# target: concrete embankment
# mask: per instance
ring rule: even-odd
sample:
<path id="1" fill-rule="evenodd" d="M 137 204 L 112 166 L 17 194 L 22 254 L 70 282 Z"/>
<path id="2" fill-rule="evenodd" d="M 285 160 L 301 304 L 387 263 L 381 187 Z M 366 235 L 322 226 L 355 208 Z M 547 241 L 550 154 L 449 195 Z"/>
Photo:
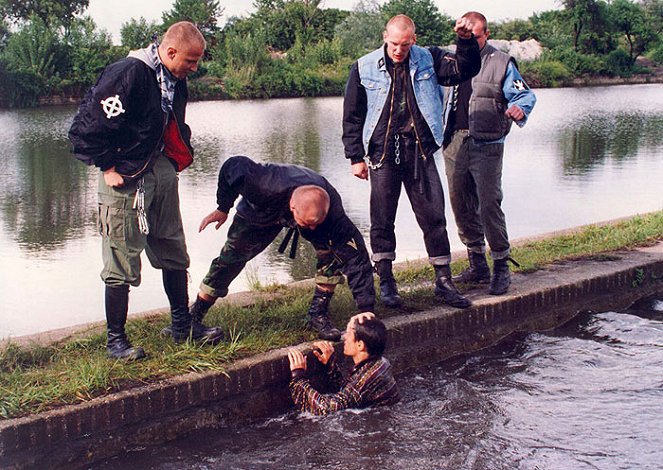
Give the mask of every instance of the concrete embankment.
<path id="1" fill-rule="evenodd" d="M 286 350 L 279 349 L 234 363 L 227 371 L 185 375 L 95 399 L 88 402 L 20 418 L 0 421 L 0 468 L 79 467 L 138 446 L 162 443 L 199 428 L 208 427 L 223 428 L 225 422 L 235 418 L 262 417 L 291 407 L 287 389 L 289 370 Z M 512 288 L 507 295 L 498 297 L 489 296 L 484 287 L 467 292 L 475 305 L 460 311 L 444 305 L 421 313 L 392 317 L 385 320 L 389 330 L 388 356 L 398 374 L 414 367 L 435 363 L 455 355 L 471 352 L 493 344 L 514 332 L 547 330 L 563 324 L 581 312 L 620 309 L 643 297 L 663 292 L 663 242 L 653 247 L 631 251 L 622 251 L 583 260 L 562 262 L 533 273 L 514 275 Z M 304 350 L 310 345 L 299 345 Z"/>

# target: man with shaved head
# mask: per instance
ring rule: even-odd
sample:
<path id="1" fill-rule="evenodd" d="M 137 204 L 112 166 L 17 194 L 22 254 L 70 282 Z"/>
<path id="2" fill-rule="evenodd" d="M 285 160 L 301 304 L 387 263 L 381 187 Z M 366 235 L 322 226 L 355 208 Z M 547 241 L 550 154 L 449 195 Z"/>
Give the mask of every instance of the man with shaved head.
<path id="1" fill-rule="evenodd" d="M 324 177 L 303 166 L 259 163 L 243 156 L 234 156 L 224 162 L 219 173 L 217 193 L 217 208 L 202 220 L 199 231 L 214 223 L 217 230 L 226 222 L 229 212 L 238 197 L 242 196 L 238 204 L 224 245 L 218 257 L 212 261 L 209 271 L 201 283 L 197 298 L 190 311 L 200 322 L 217 298 L 227 296 L 229 286 L 249 261 L 265 250 L 285 227 L 288 231 L 279 249 L 283 253 L 292 239 L 290 257 L 294 258 L 299 235 L 312 243 L 317 255 L 316 289 L 308 313 L 308 324 L 323 340 L 338 341 L 342 333 L 334 327 L 329 317 L 328 307 L 337 284 L 341 283 L 345 275 L 360 313 L 373 312 L 375 296 L 372 269 L 367 251 L 361 234 L 345 213 L 339 194 Z"/>
<path id="2" fill-rule="evenodd" d="M 392 261 L 396 258 L 395 218 L 402 185 L 404 187 L 423 235 L 428 257 L 435 270 L 435 293 L 451 306 L 465 309 L 471 302 L 460 294 L 453 283 L 450 270 L 450 246 L 446 229 L 443 190 L 433 155 L 443 146 L 441 85 L 455 85 L 477 74 L 480 67 L 479 47 L 473 33 L 470 19 L 462 18 L 456 22 L 457 41 L 456 54 L 449 53 L 437 47 L 420 47 L 416 45 L 416 30 L 414 22 L 403 14 L 390 19 L 383 33 L 384 45 L 359 59 L 353 66 L 346 86 L 343 115 L 343 140 L 346 158 L 352 162 L 352 174 L 361 179 L 370 179 L 370 240 L 376 271 L 380 278 L 381 299 L 387 307 L 400 307 L 401 300 L 392 271 Z"/>
<path id="3" fill-rule="evenodd" d="M 179 343 L 190 338 L 197 341 L 213 343 L 221 339 L 223 333 L 217 328 L 207 328 L 191 316 L 188 306 L 188 270 L 189 262 L 179 206 L 177 174 L 193 161 L 193 150 L 190 143 L 191 131 L 185 122 L 185 109 L 187 102 L 186 75 L 196 71 L 206 46 L 203 36 L 191 22 L 178 22 L 168 29 L 161 42 L 130 53 L 128 57 L 108 66 L 84 99 L 68 133 L 77 159 L 100 168 L 99 182 L 98 229 L 102 237 L 102 255 L 104 266 L 101 276 L 105 284 L 105 305 L 107 324 L 107 353 L 112 358 L 131 360 L 145 357 L 144 349 L 131 345 L 125 332 L 128 308 L 129 286 L 139 286 L 141 279 L 141 252 L 145 250 L 151 264 L 162 271 L 163 283 L 171 308 L 173 339 Z"/>

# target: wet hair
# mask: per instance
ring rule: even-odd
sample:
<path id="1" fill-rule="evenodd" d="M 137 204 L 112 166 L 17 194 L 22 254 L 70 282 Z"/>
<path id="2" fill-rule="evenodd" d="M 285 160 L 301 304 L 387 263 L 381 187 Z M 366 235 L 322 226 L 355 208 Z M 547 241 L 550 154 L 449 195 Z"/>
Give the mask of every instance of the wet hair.
<path id="1" fill-rule="evenodd" d="M 474 11 L 470 11 L 461 16 L 463 17 L 461 18 L 466 18 L 474 22 L 480 22 L 483 24 L 484 28 L 484 32 L 488 30 L 488 25 L 486 17 L 481 13 L 479 12 Z"/>
<path id="2" fill-rule="evenodd" d="M 355 321 L 354 327 L 355 333 L 355 340 L 359 341 L 359 340 L 363 341 L 366 347 L 368 354 L 372 356 L 382 356 L 386 347 L 387 337 L 387 332 L 386 327 L 382 321 L 376 318 L 369 319 L 364 319 L 362 323 Z"/>

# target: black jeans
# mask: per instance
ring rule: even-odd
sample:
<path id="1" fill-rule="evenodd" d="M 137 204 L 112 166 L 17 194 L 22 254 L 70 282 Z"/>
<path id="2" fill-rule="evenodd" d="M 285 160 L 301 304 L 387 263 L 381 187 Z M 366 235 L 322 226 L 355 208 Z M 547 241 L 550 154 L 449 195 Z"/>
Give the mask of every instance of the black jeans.
<path id="1" fill-rule="evenodd" d="M 450 263 L 450 248 L 446 226 L 443 189 L 435 162 L 432 156 L 424 160 L 419 157 L 415 140 L 406 140 L 401 145 L 400 164 L 396 163 L 393 155 L 387 157 L 381 167 L 370 171 L 371 194 L 370 201 L 370 216 L 371 220 L 370 239 L 374 262 L 384 259 L 395 259 L 396 242 L 394 230 L 395 217 L 402 186 L 404 186 L 419 225 L 423 233 L 425 245 L 431 264 L 444 265 Z"/>

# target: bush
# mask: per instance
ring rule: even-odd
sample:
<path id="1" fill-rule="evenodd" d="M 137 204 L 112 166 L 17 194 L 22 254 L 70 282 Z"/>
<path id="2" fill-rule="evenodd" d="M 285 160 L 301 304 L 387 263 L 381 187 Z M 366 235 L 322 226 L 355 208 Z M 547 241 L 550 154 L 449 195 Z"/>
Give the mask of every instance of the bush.
<path id="1" fill-rule="evenodd" d="M 663 42 L 659 44 L 654 48 L 649 51 L 646 56 L 651 60 L 657 64 L 662 65 L 663 63 Z"/>
<path id="2" fill-rule="evenodd" d="M 607 72 L 606 66 L 602 57 L 577 52 L 571 48 L 562 48 L 551 51 L 546 51 L 541 59 L 548 61 L 557 61 L 562 63 L 570 71 L 573 76 L 590 75 L 599 75 Z"/>
<path id="3" fill-rule="evenodd" d="M 538 60 L 533 62 L 523 63 L 522 69 L 522 73 L 528 77 L 528 81 L 531 85 L 536 84 L 537 86 L 548 87 L 558 86 L 563 82 L 572 78 L 572 74 L 564 64 L 558 61 L 542 60 Z"/>
<path id="4" fill-rule="evenodd" d="M 632 61 L 628 53 L 622 49 L 617 49 L 610 52 L 606 59 L 606 67 L 608 74 L 612 76 L 629 77 L 633 74 Z"/>

